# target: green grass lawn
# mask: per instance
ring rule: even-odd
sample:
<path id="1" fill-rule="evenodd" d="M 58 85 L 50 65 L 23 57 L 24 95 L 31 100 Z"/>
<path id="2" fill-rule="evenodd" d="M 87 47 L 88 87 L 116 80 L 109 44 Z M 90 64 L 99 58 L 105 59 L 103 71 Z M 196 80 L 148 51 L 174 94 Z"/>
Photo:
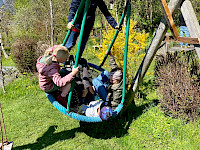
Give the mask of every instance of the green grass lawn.
<path id="1" fill-rule="evenodd" d="M 15 66 L 15 64 L 12 59 L 10 55 L 6 60 L 5 57 L 2 57 L 2 65 L 5 66 Z"/>
<path id="2" fill-rule="evenodd" d="M 200 149 L 199 141 L 200 137 L 200 121 L 187 124 L 180 120 L 165 116 L 160 109 L 159 104 L 154 102 L 158 99 L 154 90 L 144 90 L 143 93 L 147 96 L 136 98 L 136 107 L 130 106 L 128 110 L 116 118 L 107 122 L 101 123 L 86 123 L 77 121 L 62 114 L 56 109 L 51 104 L 46 97 L 44 92 L 41 91 L 38 85 L 38 81 L 37 77 L 31 78 L 27 76 L 23 76 L 12 83 L 7 85 L 5 94 L 0 90 L 1 103 L 4 117 L 8 141 L 14 141 L 13 150 L 30 149 L 30 150 L 49 149 L 64 150 L 68 149 L 71 150 L 78 149 L 82 150 L 99 149 L 133 150 L 150 149 L 173 149 L 196 150 Z M 144 80 L 143 86 L 146 88 L 150 86 L 144 83 L 149 80 Z"/>

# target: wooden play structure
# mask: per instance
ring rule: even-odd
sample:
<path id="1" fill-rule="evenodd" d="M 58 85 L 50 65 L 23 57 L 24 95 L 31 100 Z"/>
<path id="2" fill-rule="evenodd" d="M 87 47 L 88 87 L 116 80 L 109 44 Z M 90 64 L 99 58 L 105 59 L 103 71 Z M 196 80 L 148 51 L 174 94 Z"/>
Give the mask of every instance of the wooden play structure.
<path id="1" fill-rule="evenodd" d="M 128 100 L 129 104 L 133 101 L 136 93 L 138 89 L 139 85 L 142 81 L 157 51 L 161 44 L 163 40 L 178 42 L 185 42 L 194 44 L 194 49 L 195 49 L 199 59 L 200 61 L 200 27 L 197 20 L 194 10 L 190 1 L 191 0 L 172 0 L 167 4 L 165 0 L 160 0 L 161 3 L 163 8 L 164 15 L 155 34 L 151 43 L 148 49 L 134 79 L 132 82 L 131 87 L 128 92 L 127 95 Z M 180 7 L 185 21 L 187 26 L 188 27 L 191 38 L 179 37 L 175 24 L 174 24 L 172 16 L 179 7 Z M 166 37 L 166 35 L 168 28 L 170 28 L 172 32 L 173 36 L 171 37 Z"/>

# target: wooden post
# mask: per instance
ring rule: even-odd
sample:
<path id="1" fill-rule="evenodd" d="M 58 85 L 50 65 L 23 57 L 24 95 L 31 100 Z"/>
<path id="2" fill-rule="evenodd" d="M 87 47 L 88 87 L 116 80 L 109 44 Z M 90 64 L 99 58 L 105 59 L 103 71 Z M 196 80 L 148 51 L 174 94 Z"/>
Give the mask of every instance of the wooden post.
<path id="1" fill-rule="evenodd" d="M 116 19 L 117 25 L 119 23 L 118 18 L 118 13 L 116 0 L 114 0 L 115 10 L 116 15 Z"/>
<path id="2" fill-rule="evenodd" d="M 198 23 L 198 21 L 193 8 L 191 3 L 190 0 L 184 0 L 181 7 L 181 11 L 182 13 L 187 26 L 191 37 L 196 38 L 200 38 L 200 27 Z M 199 45 L 195 45 L 195 49 L 199 59 L 200 61 L 200 47 Z"/>
<path id="3" fill-rule="evenodd" d="M 171 14 L 169 9 L 165 0 L 160 0 L 162 5 L 161 4 L 162 7 L 165 18 L 165 19 L 167 22 L 169 26 L 171 31 L 174 38 L 175 39 L 177 39 L 179 37 L 179 33 L 178 33 L 177 29 L 173 20 L 173 18 Z"/>
<path id="4" fill-rule="evenodd" d="M 139 85 L 142 81 L 144 76 L 148 69 L 160 45 L 164 38 L 168 28 L 167 21 L 166 23 L 165 17 L 163 17 L 156 32 L 150 45 L 142 62 L 134 79 L 132 82 L 131 88 L 129 90 L 126 96 L 127 96 L 127 100 L 129 103 L 130 104 L 134 99 L 136 91 L 137 92 Z M 168 5 L 170 11 L 173 15 L 174 10 L 176 10 L 180 5 L 182 0 L 170 0 L 169 4 Z"/>

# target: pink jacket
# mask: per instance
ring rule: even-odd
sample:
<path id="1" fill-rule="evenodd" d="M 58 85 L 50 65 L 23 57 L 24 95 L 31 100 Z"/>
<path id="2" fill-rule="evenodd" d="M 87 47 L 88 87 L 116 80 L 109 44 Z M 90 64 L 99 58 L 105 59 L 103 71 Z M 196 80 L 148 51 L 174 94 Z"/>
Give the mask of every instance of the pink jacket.
<path id="1" fill-rule="evenodd" d="M 40 60 L 42 57 L 42 56 L 38 58 L 36 66 L 39 73 L 39 82 L 40 88 L 44 91 L 49 91 L 53 89 L 54 85 L 55 84 L 60 87 L 62 87 L 66 85 L 67 83 L 71 82 L 73 78 L 72 73 L 70 73 L 67 75 L 63 77 L 61 77 L 59 73 L 60 69 L 60 65 L 57 63 L 53 63 L 49 65 L 47 65 L 43 63 L 40 62 Z"/>

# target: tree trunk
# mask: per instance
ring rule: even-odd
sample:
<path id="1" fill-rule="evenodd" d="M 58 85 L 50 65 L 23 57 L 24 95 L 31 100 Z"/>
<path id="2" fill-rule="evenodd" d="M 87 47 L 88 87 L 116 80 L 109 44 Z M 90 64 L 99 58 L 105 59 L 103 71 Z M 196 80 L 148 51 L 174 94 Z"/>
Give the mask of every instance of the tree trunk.
<path id="1" fill-rule="evenodd" d="M 100 17 L 101 29 L 105 28 L 104 27 L 103 19 L 102 14 L 98 12 L 98 13 Z"/>
<path id="2" fill-rule="evenodd" d="M 149 8 L 150 14 L 150 20 L 151 24 L 150 25 L 152 29 L 153 23 L 153 2 L 155 1 L 151 0 L 150 0 L 150 4 Z"/>
<path id="3" fill-rule="evenodd" d="M 124 24 L 124 28 L 126 25 L 126 15 L 124 18 L 124 23 L 123 21 Z M 126 6 L 126 0 L 124 2 L 124 6 Z"/>
<path id="4" fill-rule="evenodd" d="M 5 50 L 4 49 L 2 39 L 2 28 L 0 26 L 0 46 L 3 53 L 6 59 L 8 58 L 8 56 Z M 1 52 L 1 51 L 0 50 L 0 52 Z"/>
<path id="5" fill-rule="evenodd" d="M 0 55 L 0 83 L 2 87 L 4 94 L 6 91 L 5 92 L 4 82 L 4 78 L 2 68 L 2 61 L 1 52 Z"/>
<path id="6" fill-rule="evenodd" d="M 129 104 L 134 100 L 135 94 L 137 91 L 139 87 L 139 85 L 142 81 L 145 75 L 145 74 L 149 67 L 160 45 L 163 40 L 168 29 L 167 23 L 164 16 L 163 17 L 155 34 L 150 45 L 142 62 L 132 83 L 131 87 L 126 95 L 128 99 L 126 100 L 130 103 Z M 168 6 L 172 14 L 180 5 L 182 0 L 170 0 Z"/>
<path id="7" fill-rule="evenodd" d="M 4 94 L 6 91 L 5 90 L 4 83 L 4 79 L 2 67 L 2 61 L 1 48 L 0 51 L 0 83 L 2 87 Z M 0 31 L 0 44 L 2 44 L 1 33 L 3 32 Z M 0 17 L 0 23 L 1 21 L 1 15 Z M 0 26 L 0 30 L 2 29 Z"/>
<path id="8" fill-rule="evenodd" d="M 1 84 L 3 91 L 5 93 L 5 88 L 4 88 L 4 76 L 3 76 L 3 71 L 2 71 L 2 55 L 1 55 L 1 50 L 0 50 L 0 84 Z M 0 44 L 3 44 L 1 43 L 2 40 L 1 40 L 1 32 L 0 32 Z M 1 17 L 0 17 L 1 18 Z M 1 48 L 0 48 L 1 49 Z"/>
<path id="9" fill-rule="evenodd" d="M 105 29 L 106 33 L 108 33 L 107 22 L 106 18 L 105 20 L 104 18 L 105 24 Z"/>
<path id="10" fill-rule="evenodd" d="M 0 24 L 0 46 L 3 53 L 6 59 L 8 58 L 8 56 L 5 50 L 4 49 L 2 39 L 2 24 Z M 1 15 L 0 17 L 0 23 L 1 21 Z M 1 51 L 0 50 L 0 52 L 1 52 Z"/>
<path id="11" fill-rule="evenodd" d="M 119 23 L 118 18 L 118 13 L 116 0 L 114 0 L 115 9 L 116 17 L 117 25 Z"/>
<path id="12" fill-rule="evenodd" d="M 53 7 L 52 0 L 50 0 L 50 9 L 51 23 L 51 46 L 55 45 L 54 44 L 54 20 Z"/>

